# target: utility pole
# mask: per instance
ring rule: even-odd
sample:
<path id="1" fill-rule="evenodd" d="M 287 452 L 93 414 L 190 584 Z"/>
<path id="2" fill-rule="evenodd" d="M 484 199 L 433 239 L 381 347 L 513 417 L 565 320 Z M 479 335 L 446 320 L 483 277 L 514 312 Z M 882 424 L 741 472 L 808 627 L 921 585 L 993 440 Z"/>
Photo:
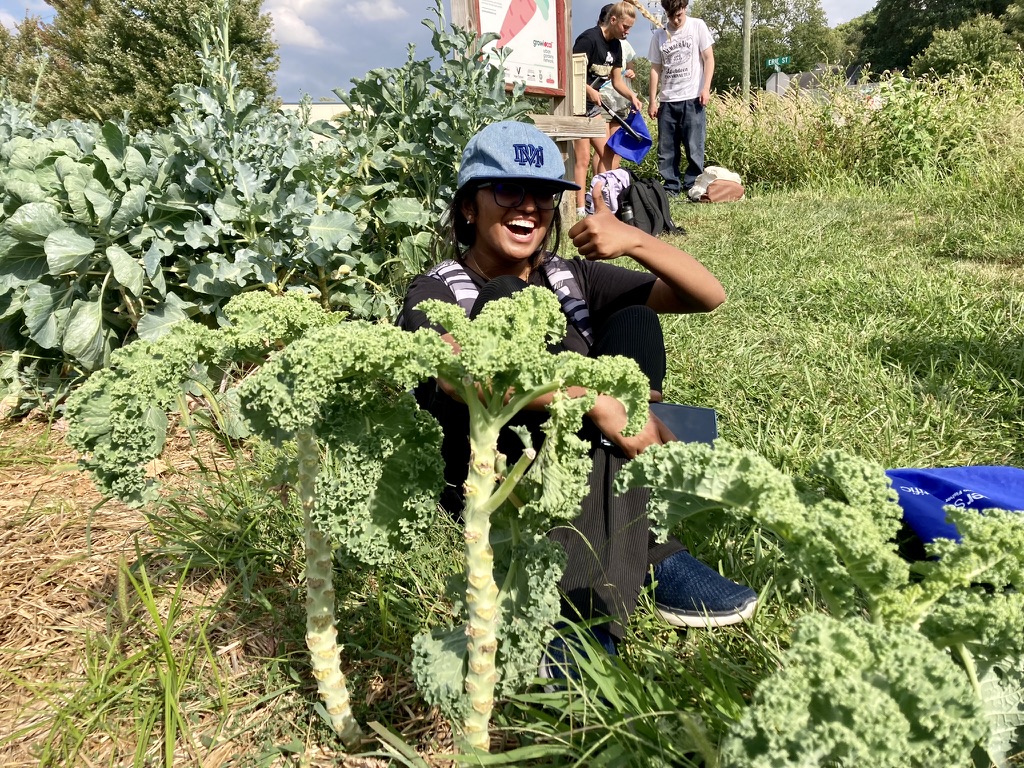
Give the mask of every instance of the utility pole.
<path id="1" fill-rule="evenodd" d="M 750 72 L 751 48 L 752 4 L 752 0 L 745 0 L 744 5 L 744 12 L 742 32 L 742 99 L 745 104 L 749 103 L 750 95 Z"/>

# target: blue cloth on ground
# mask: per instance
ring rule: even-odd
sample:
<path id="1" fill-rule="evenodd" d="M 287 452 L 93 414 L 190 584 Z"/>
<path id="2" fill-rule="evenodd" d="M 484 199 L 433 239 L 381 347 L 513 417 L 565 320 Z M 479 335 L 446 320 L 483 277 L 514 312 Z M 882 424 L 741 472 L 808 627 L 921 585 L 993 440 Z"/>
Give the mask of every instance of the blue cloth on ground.
<path id="1" fill-rule="evenodd" d="M 929 469 L 898 468 L 885 471 L 898 494 L 905 522 L 923 543 L 928 543 L 938 538 L 961 540 L 956 527 L 946 519 L 945 506 L 954 506 L 960 508 L 982 510 L 994 508 L 1016 511 L 1024 510 L 1024 469 L 1007 466 L 969 466 Z"/>
<path id="2" fill-rule="evenodd" d="M 625 120 L 629 130 L 621 126 L 608 139 L 606 145 L 621 157 L 638 164 L 642 162 L 644 158 L 653 145 L 653 141 L 644 118 L 639 111 L 633 110 Z"/>

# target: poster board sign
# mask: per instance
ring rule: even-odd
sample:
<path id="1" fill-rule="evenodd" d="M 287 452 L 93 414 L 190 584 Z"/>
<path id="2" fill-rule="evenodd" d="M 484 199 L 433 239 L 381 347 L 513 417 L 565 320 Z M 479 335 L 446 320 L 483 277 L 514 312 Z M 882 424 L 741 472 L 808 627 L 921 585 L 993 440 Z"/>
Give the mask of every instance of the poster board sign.
<path id="1" fill-rule="evenodd" d="M 523 83 L 528 94 L 565 96 L 565 52 L 563 48 L 565 23 L 562 0 L 476 0 L 477 28 L 481 34 L 492 32 L 500 35 L 499 40 L 489 44 L 488 48 L 507 48 L 510 52 L 504 63 L 506 83 Z"/>

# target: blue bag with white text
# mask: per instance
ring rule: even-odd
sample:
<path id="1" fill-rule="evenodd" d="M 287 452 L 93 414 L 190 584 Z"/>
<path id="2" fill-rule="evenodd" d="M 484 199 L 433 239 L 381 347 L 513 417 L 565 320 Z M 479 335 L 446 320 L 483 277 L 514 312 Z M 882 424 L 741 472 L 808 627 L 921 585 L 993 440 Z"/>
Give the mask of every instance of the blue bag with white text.
<path id="1" fill-rule="evenodd" d="M 924 544 L 940 537 L 959 541 L 960 537 L 956 527 L 946 519 L 945 506 L 982 511 L 995 508 L 1011 511 L 1024 511 L 1024 469 L 1008 466 L 967 466 L 929 469 L 898 468 L 885 471 L 898 495 L 905 523 Z"/>

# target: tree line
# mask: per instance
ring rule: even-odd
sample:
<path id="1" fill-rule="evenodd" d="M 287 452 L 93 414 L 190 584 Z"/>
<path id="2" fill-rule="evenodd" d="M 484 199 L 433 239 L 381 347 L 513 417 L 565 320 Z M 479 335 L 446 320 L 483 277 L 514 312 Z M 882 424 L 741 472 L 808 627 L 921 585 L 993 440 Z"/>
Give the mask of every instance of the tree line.
<path id="1" fill-rule="evenodd" d="M 212 3 L 202 0 L 46 0 L 54 10 L 52 21 L 44 22 L 40 17 L 27 15 L 11 31 L 0 25 L 0 78 L 4 79 L 9 96 L 35 106 L 40 119 L 121 120 L 128 111 L 133 128 L 151 128 L 168 124 L 178 104 L 173 88 L 179 83 L 200 83 L 202 65 L 196 53 L 202 45 L 199 31 L 210 19 Z M 272 97 L 275 91 L 274 75 L 279 65 L 277 46 L 271 35 L 271 15 L 261 12 L 261 0 L 231 0 L 230 31 L 233 59 L 237 65 L 242 86 L 251 90 L 260 100 Z"/>

